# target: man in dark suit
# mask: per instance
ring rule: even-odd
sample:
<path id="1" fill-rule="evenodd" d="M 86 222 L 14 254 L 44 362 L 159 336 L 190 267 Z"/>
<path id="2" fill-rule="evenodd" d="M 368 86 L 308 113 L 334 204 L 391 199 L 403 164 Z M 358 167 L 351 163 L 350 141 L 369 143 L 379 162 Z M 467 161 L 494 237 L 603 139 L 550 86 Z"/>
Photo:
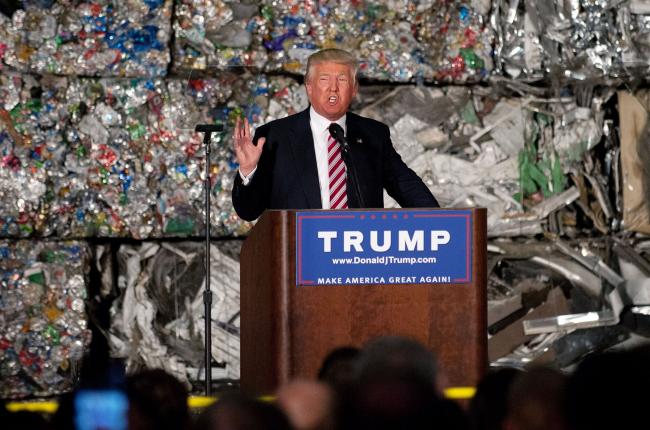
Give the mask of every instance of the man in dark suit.
<path id="1" fill-rule="evenodd" d="M 265 124 L 256 130 L 255 136 L 251 137 L 248 121 L 237 120 L 233 137 L 235 152 L 240 168 L 236 176 L 232 194 L 234 208 L 239 216 L 246 220 L 255 220 L 266 209 L 342 209 L 361 206 L 353 191 L 350 175 L 342 160 L 341 149 L 329 132 L 331 123 L 336 123 L 344 130 L 357 173 L 359 189 L 365 208 L 383 208 L 383 188 L 403 207 L 438 207 L 438 203 L 421 179 L 404 163 L 392 145 L 388 127 L 383 123 L 348 112 L 350 104 L 358 89 L 356 76 L 358 67 L 356 59 L 346 51 L 335 49 L 326 49 L 313 54 L 308 60 L 305 84 L 311 107 L 297 114 Z"/>

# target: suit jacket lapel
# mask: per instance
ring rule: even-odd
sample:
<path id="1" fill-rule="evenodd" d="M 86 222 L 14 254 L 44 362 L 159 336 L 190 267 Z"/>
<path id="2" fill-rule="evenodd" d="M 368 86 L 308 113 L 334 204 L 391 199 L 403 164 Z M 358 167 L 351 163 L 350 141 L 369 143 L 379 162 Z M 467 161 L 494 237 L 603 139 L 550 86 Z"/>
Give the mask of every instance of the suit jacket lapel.
<path id="1" fill-rule="evenodd" d="M 317 165 L 313 141 L 313 137 L 309 121 L 309 108 L 299 114 L 299 117 L 295 127 L 290 132 L 290 137 L 289 141 L 294 158 L 295 164 L 292 168 L 296 169 L 306 196 L 309 209 L 313 209 L 322 208 Z"/>
<path id="2" fill-rule="evenodd" d="M 354 115 L 347 113 L 346 116 L 346 140 L 350 146 L 350 150 L 353 150 L 356 143 L 358 143 L 357 141 L 362 138 L 362 130 L 360 130 L 358 124 Z"/>

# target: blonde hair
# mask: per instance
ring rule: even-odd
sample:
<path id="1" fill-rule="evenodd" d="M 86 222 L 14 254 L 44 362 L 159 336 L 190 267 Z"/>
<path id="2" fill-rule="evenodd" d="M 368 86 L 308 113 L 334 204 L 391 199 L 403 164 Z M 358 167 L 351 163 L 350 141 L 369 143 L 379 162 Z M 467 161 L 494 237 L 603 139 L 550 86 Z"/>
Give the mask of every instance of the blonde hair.
<path id="1" fill-rule="evenodd" d="M 331 48 L 329 49 L 324 49 L 314 53 L 308 57 L 307 66 L 307 70 L 304 77 L 305 82 L 309 81 L 309 77 L 312 66 L 324 63 L 334 63 L 348 65 L 352 70 L 353 83 L 356 84 L 359 65 L 355 57 L 347 51 L 335 48 Z"/>

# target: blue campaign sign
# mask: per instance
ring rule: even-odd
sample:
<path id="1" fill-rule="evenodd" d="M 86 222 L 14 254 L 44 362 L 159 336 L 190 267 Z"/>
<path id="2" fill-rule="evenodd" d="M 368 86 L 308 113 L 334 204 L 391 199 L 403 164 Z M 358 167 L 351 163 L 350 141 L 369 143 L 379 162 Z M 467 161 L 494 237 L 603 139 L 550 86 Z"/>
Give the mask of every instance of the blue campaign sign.
<path id="1" fill-rule="evenodd" d="M 429 283 L 471 283 L 472 252 L 471 247 L 471 211 L 467 210 L 400 210 L 350 211 L 334 212 L 322 211 L 296 212 L 296 285 L 410 284 Z"/>

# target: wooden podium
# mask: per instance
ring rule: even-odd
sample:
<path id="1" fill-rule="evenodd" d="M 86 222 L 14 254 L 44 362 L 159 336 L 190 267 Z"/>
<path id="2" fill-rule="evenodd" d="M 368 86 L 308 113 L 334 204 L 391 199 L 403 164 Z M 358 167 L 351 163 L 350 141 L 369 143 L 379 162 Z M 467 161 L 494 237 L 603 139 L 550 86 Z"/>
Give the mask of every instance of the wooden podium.
<path id="1" fill-rule="evenodd" d="M 243 391 L 255 395 L 272 394 L 278 386 L 294 378 L 315 378 L 325 356 L 334 348 L 348 345 L 361 346 L 370 339 L 384 335 L 404 335 L 417 340 L 429 347 L 436 356 L 446 385 L 450 387 L 475 386 L 487 368 L 486 291 L 486 209 L 470 209 L 472 221 L 472 252 L 471 283 L 451 284 L 296 286 L 296 211 L 266 211 L 242 246 L 240 271 L 241 289 L 241 387 Z"/>

